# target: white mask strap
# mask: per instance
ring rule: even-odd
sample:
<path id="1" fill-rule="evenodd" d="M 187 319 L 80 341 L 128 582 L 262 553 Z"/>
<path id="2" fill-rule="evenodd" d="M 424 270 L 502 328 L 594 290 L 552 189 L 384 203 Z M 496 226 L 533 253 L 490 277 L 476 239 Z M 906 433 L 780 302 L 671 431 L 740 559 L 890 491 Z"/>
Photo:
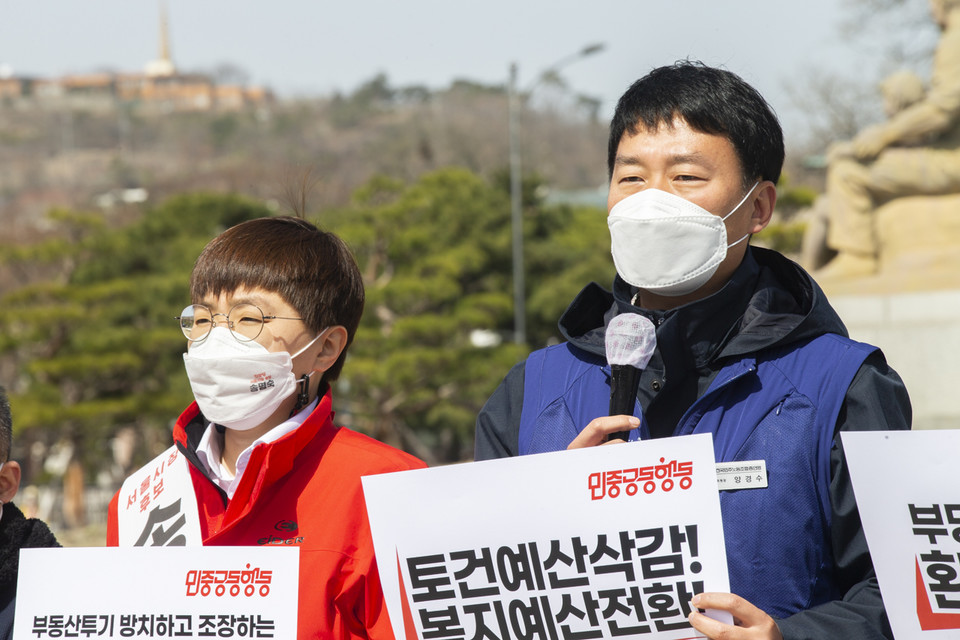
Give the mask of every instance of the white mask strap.
<path id="1" fill-rule="evenodd" d="M 750 234 L 746 234 L 736 241 L 732 243 L 727 245 L 728 249 L 742 242 L 747 238 L 748 238 Z"/>
<path id="2" fill-rule="evenodd" d="M 760 184 L 758 180 L 748 191 L 734 208 L 726 215 L 721 219 L 724 221 L 736 212 L 753 192 L 755 188 Z"/>
<path id="3" fill-rule="evenodd" d="M 758 180 L 748 191 L 737 205 L 725 216 L 721 219 L 724 221 L 736 212 L 753 192 L 755 188 L 760 184 Z M 727 245 L 728 249 L 744 241 L 751 234 L 745 234 L 744 236 L 732 243 Z"/>
<path id="4" fill-rule="evenodd" d="M 329 329 L 329 326 L 320 332 L 317 336 L 306 345 L 295 353 L 291 355 L 291 360 L 299 356 L 300 355 L 316 343 Z"/>
<path id="5" fill-rule="evenodd" d="M 304 408 L 309 403 L 309 380 L 316 371 L 311 372 L 300 377 L 296 382 L 300 387 L 295 405 L 291 412 L 291 417 Z M 329 327 L 327 327 L 318 334 L 314 339 L 295 354 L 291 356 L 291 360 L 295 358 L 311 347 L 314 344 L 328 331 Z"/>

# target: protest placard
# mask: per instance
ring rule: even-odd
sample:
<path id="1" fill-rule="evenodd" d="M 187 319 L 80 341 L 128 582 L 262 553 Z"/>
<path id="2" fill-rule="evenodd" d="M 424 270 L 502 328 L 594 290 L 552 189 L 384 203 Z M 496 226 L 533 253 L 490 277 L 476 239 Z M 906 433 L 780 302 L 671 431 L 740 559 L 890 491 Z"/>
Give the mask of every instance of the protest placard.
<path id="1" fill-rule="evenodd" d="M 960 449 L 960 430 L 931 430 L 927 431 L 891 431 L 842 433 L 843 444 L 863 525 L 891 628 L 897 638 L 960 638 L 960 467 L 957 463 L 957 453 Z"/>
<path id="2" fill-rule="evenodd" d="M 690 597 L 702 591 L 729 591 L 711 434 L 705 434 L 370 476 L 362 480 L 388 610 L 397 639 L 533 638 L 537 639 L 639 637 L 675 640 L 702 637 L 687 624 Z M 731 623 L 728 614 L 716 614 L 718 618 Z"/>
<path id="3" fill-rule="evenodd" d="M 199 523 L 200 519 L 188 464 L 185 457 L 176 446 L 171 446 L 144 467 L 127 478 L 122 485 L 117 499 L 119 546 L 202 546 L 202 536 Z"/>
<path id="4" fill-rule="evenodd" d="M 299 549 L 295 547 L 145 547 L 141 548 L 96 548 L 22 549 L 20 560 L 14 633 L 14 640 L 61 638 L 107 639 L 136 637 L 193 639 L 210 638 L 296 638 L 297 628 Z"/>

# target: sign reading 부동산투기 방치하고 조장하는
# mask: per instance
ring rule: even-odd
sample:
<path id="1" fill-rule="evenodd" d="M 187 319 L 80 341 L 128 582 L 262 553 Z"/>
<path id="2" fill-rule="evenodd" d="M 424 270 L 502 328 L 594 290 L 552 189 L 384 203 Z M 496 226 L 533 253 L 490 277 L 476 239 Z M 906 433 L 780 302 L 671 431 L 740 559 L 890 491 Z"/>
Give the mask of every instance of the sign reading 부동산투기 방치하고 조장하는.
<path id="1" fill-rule="evenodd" d="M 144 547 L 23 549 L 20 561 L 14 633 L 15 640 L 59 638 L 122 638 L 133 637 L 197 639 L 213 637 L 256 638 L 296 638 L 300 548 L 291 547 Z"/>

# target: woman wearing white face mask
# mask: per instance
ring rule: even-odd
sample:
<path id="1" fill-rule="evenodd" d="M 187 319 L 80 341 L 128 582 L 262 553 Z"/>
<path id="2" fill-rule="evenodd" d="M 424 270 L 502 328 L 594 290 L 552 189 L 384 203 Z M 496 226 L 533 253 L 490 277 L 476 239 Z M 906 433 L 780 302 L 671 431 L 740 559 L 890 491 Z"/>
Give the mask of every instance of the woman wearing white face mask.
<path id="1" fill-rule="evenodd" d="M 299 545 L 301 586 L 298 637 L 365 638 L 390 634 L 363 503 L 360 476 L 423 467 L 419 460 L 360 434 L 334 426 L 330 382 L 338 376 L 364 307 L 363 283 L 355 262 L 341 240 L 297 218 L 264 218 L 236 225 L 210 242 L 196 262 L 191 281 L 192 303 L 177 318 L 187 346 L 183 359 L 196 402 L 181 415 L 174 430 L 174 446 L 127 481 L 111 503 L 108 536 L 110 545 Z"/>
<path id="2" fill-rule="evenodd" d="M 242 289 L 232 295 L 220 295 L 221 299 L 231 306 L 226 313 L 213 312 L 208 305 L 189 305 L 180 315 L 181 327 L 189 342 L 189 347 L 183 358 L 195 400 L 202 414 L 215 428 L 205 430 L 198 447 L 198 456 L 211 471 L 216 482 L 232 497 L 253 447 L 257 443 L 270 441 L 297 427 L 306 416 L 316 384 L 310 379 L 318 372 L 322 374 L 342 351 L 346 330 L 339 326 L 321 332 L 293 354 L 285 350 L 272 351 L 262 343 L 280 342 L 296 344 L 303 341 L 303 328 L 272 324 L 286 319 L 303 323 L 278 295 L 260 290 Z M 263 313 L 261 307 L 284 310 L 284 315 Z M 299 375 L 294 371 L 296 359 L 299 363 Z M 215 307 L 220 307 L 219 302 L 210 302 Z"/>

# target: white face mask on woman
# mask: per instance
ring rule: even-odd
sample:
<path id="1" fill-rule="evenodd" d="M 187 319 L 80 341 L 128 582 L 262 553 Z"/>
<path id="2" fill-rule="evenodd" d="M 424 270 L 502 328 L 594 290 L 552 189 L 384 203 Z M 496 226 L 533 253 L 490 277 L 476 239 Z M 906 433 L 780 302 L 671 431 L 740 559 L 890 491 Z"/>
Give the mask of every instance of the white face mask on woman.
<path id="1" fill-rule="evenodd" d="M 209 421 L 240 432 L 251 429 L 266 421 L 296 389 L 298 382 L 293 372 L 293 359 L 312 346 L 324 334 L 325 330 L 304 347 L 291 356 L 288 352 L 271 352 L 254 340 L 243 342 L 237 340 L 226 327 L 216 326 L 201 342 L 193 343 L 183 357 L 190 384 L 201 412 Z"/>
<path id="2" fill-rule="evenodd" d="M 611 237 L 611 251 L 617 272 L 624 281 L 636 287 L 664 296 L 681 296 L 695 291 L 709 281 L 727 255 L 727 249 L 745 240 L 749 234 L 728 245 L 724 221 L 740 208 L 757 186 L 758 181 L 726 216 L 720 217 L 681 197 L 653 188 L 644 189 L 621 200 L 609 211 L 608 224 Z"/>

